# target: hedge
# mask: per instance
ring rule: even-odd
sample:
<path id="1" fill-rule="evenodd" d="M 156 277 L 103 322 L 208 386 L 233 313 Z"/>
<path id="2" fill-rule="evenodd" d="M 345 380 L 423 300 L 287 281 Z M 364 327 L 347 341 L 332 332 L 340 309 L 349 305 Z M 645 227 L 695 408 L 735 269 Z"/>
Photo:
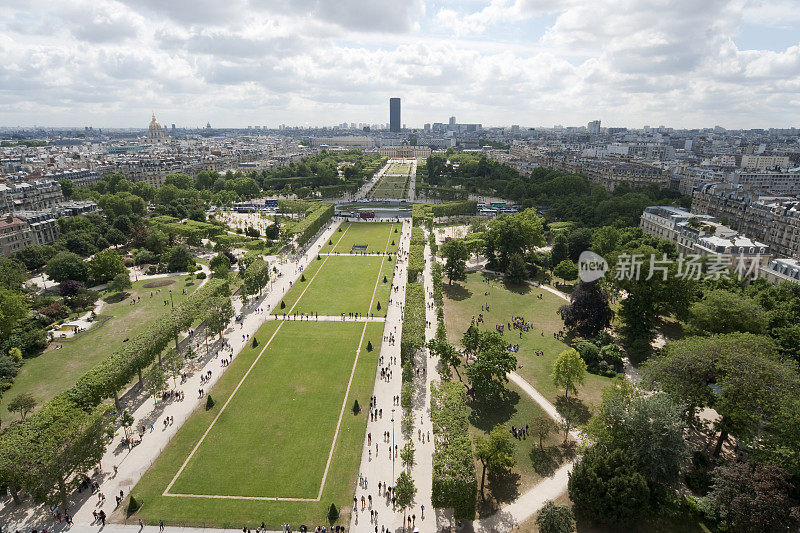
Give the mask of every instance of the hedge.
<path id="1" fill-rule="evenodd" d="M 297 240 L 298 244 L 302 245 L 308 242 L 319 230 L 325 223 L 333 217 L 334 213 L 334 205 L 329 203 L 319 203 L 306 215 L 305 219 L 301 221 L 292 228 L 292 234 L 298 235 Z"/>
<path id="2" fill-rule="evenodd" d="M 430 230 L 432 227 L 433 220 L 432 217 L 432 210 L 430 204 L 414 204 L 412 207 L 412 226 L 420 226 L 426 225 Z"/>
<path id="3" fill-rule="evenodd" d="M 401 365 L 407 361 L 411 361 L 414 353 L 424 345 L 425 341 L 425 333 L 426 315 L 424 285 L 420 283 L 412 282 L 407 284 L 405 298 L 405 306 L 401 338 Z"/>
<path id="4" fill-rule="evenodd" d="M 413 283 L 417 281 L 419 275 L 424 269 L 425 264 L 424 253 L 424 245 L 416 244 L 411 244 L 409 248 L 408 280 L 409 283 Z"/>
<path id="5" fill-rule="evenodd" d="M 432 207 L 432 212 L 433 216 L 439 217 L 459 215 L 474 215 L 477 211 L 477 201 L 467 201 L 458 201 L 441 204 L 434 204 Z"/>
<path id="6" fill-rule="evenodd" d="M 426 242 L 424 231 L 421 227 L 412 227 L 411 237 L 410 244 L 420 244 L 424 245 Z"/>
<path id="7" fill-rule="evenodd" d="M 442 307 L 443 303 L 443 269 L 442 264 L 437 261 L 434 261 L 432 268 L 433 288 L 434 300 L 437 307 Z"/>
<path id="8" fill-rule="evenodd" d="M 179 332 L 189 329 L 196 321 L 205 319 L 208 312 L 219 297 L 229 298 L 230 290 L 226 281 L 221 279 L 212 279 L 185 300 L 171 312 L 147 326 L 118 350 L 108 356 L 84 374 L 66 394 L 79 407 L 85 408 L 97 405 L 107 398 L 115 398 L 120 390 L 126 386 L 140 371 L 148 367 L 174 340 Z"/>
<path id="9" fill-rule="evenodd" d="M 477 479 L 472 447 L 469 435 L 468 409 L 466 403 L 466 390 L 460 382 L 443 381 L 440 385 L 431 384 L 431 418 L 433 426 L 435 449 L 433 457 L 432 490 L 432 504 L 434 508 L 443 509 L 453 508 L 455 520 L 473 520 L 475 516 L 477 489 Z"/>

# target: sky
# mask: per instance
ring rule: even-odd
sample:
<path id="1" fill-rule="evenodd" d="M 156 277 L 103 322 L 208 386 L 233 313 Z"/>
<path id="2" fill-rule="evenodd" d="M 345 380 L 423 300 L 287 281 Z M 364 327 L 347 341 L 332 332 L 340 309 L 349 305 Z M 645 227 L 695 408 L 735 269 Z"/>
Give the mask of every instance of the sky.
<path id="1" fill-rule="evenodd" d="M 389 97 L 402 98 L 402 121 L 410 127 L 447 120 L 453 114 L 461 123 L 482 123 L 485 127 L 518 124 L 524 127 L 584 124 L 598 118 L 608 127 L 666 126 L 680 128 L 721 126 L 732 129 L 800 126 L 800 0 L 215 0 L 3 0 L 0 4 L 0 126 L 147 127 L 152 112 L 164 125 L 229 127 L 294 125 L 321 126 L 345 122 L 388 123 Z"/>

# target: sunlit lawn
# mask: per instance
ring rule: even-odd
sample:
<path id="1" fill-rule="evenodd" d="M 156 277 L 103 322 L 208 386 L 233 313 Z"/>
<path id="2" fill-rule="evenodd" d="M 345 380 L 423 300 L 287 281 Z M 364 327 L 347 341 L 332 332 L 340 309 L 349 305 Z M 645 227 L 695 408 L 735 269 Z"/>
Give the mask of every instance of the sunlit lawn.
<path id="1" fill-rule="evenodd" d="M 105 303 L 99 314 L 111 318 L 73 341 L 61 341 L 57 339 L 39 356 L 25 361 L 11 389 L 6 391 L 0 404 L 0 416 L 7 417 L 7 402 L 22 393 L 31 393 L 40 405 L 74 385 L 78 378 L 108 355 L 123 345 L 124 339 L 136 336 L 138 330 L 169 311 L 171 307 L 163 302 L 169 299 L 169 289 L 172 293 L 173 304 L 178 305 L 201 283 L 197 279 L 190 285 L 186 285 L 187 276 L 171 276 L 166 278 L 134 282 L 132 289 L 128 289 L 129 297 L 117 303 Z M 144 284 L 163 279 L 175 281 L 171 285 L 158 288 L 143 288 Z M 133 297 L 142 298 L 135 306 L 130 303 Z M 183 294 L 184 287 L 188 294 Z M 59 344 L 62 348 L 56 349 Z"/>

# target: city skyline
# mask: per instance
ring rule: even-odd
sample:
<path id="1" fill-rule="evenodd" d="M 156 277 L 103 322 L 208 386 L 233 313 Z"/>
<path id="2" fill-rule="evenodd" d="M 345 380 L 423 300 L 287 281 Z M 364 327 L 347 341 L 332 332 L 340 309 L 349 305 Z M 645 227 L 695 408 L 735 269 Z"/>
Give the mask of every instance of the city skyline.
<path id="1" fill-rule="evenodd" d="M 605 127 L 667 127 L 786 128 L 800 123 L 800 15 L 789 1 L 738 0 L 647 2 L 609 1 L 599 10 L 588 0 L 555 3 L 514 0 L 483 2 L 297 2 L 290 4 L 236 0 L 225 5 L 115 1 L 55 5 L 39 1 L 5 3 L 1 8 L 0 126 L 95 127 L 143 127 L 154 109 L 162 123 L 184 126 L 244 127 L 248 124 L 322 126 L 344 122 L 389 123 L 385 100 L 396 95 L 403 99 L 403 122 L 414 128 L 455 115 L 487 127 L 517 124 L 524 126 L 583 125 L 599 117 Z"/>

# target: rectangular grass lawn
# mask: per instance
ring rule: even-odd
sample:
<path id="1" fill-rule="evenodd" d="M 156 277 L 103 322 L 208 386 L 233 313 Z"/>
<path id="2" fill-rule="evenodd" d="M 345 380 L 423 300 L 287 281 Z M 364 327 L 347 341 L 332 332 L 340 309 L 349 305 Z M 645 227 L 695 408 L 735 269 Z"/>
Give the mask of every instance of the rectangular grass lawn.
<path id="1" fill-rule="evenodd" d="M 385 316 L 389 289 L 391 283 L 394 264 L 394 259 L 390 261 L 384 257 L 374 256 L 323 256 L 321 260 L 312 261 L 304 273 L 305 281 L 296 281 L 284 297 L 285 309 L 276 306 L 272 314 L 315 313 L 322 315 L 338 316 L 342 313 L 372 313 L 376 316 Z M 377 302 L 381 302 L 381 310 L 377 309 Z M 387 282 L 382 283 L 385 275 Z"/>
<path id="2" fill-rule="evenodd" d="M 243 349 L 210 392 L 217 404 L 211 411 L 198 408 L 132 491 L 132 495 L 144 503 L 142 509 L 128 520 L 144 519 L 150 525 L 163 519 L 167 524 L 240 528 L 245 525 L 254 528 L 263 521 L 274 531 L 282 523 L 323 524 L 330 502 L 342 508 L 340 523 L 347 523 L 348 505 L 353 495 L 368 413 L 365 408 L 356 416 L 350 408 L 355 400 L 365 407 L 372 393 L 383 323 L 371 323 L 367 325 L 324 489 L 320 501 L 275 501 L 164 496 L 163 492 L 276 329 L 281 328 L 172 487 L 169 493 L 229 494 L 252 497 L 257 496 L 316 498 L 325 467 L 364 323 L 315 323 L 266 321 L 256 334 L 261 346 Z M 120 521 L 125 518 L 119 511 L 113 518 Z M 366 348 L 369 341 L 376 349 L 370 352 Z"/>
<path id="3" fill-rule="evenodd" d="M 364 325 L 360 323 L 319 323 L 285 322 L 172 487 L 170 493 L 271 497 L 316 498 L 321 482 Z M 268 337 L 261 336 L 260 342 L 268 343 Z"/>
<path id="4" fill-rule="evenodd" d="M 321 250 L 321 253 L 353 253 L 353 246 L 367 246 L 366 253 L 396 253 L 402 225 L 398 223 L 358 222 L 348 222 L 341 225 L 341 232 L 335 232 L 330 240 L 333 244 L 326 243 Z M 397 233 L 393 232 L 397 228 Z"/>

